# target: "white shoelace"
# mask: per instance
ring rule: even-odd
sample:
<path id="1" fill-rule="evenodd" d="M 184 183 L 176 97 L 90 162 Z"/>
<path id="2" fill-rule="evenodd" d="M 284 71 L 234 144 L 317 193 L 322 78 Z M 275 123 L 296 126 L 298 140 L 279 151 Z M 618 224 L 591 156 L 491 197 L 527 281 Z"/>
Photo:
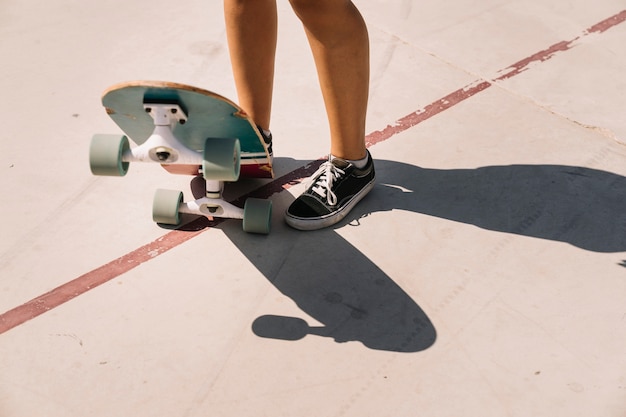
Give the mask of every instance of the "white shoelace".
<path id="1" fill-rule="evenodd" d="M 345 171 L 337 167 L 332 162 L 328 161 L 321 165 L 319 169 L 312 176 L 313 180 L 308 186 L 310 190 L 323 198 L 326 198 L 329 205 L 337 205 L 337 198 L 335 194 L 332 190 L 333 183 L 343 175 L 345 175 Z"/>

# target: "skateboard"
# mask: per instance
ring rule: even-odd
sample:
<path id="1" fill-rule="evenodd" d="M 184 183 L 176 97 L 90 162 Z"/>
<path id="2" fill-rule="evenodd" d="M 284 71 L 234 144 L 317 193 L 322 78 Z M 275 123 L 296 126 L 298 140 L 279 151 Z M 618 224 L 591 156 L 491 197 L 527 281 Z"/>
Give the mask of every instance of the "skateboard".
<path id="1" fill-rule="evenodd" d="M 131 162 L 149 162 L 159 164 L 169 172 L 175 174 L 203 176 L 206 183 L 206 195 L 194 201 L 184 202 L 182 191 L 158 189 L 155 193 L 152 210 L 153 220 L 159 224 L 180 225 L 182 213 L 215 217 L 243 219 L 243 229 L 247 232 L 265 234 L 269 233 L 272 207 L 270 200 L 247 198 L 243 208 L 237 207 L 223 199 L 224 183 L 238 181 L 240 177 L 257 178 L 273 178 L 272 160 L 268 148 L 253 122 L 240 107 L 228 99 L 210 91 L 178 83 L 151 81 L 134 81 L 117 84 L 107 89 L 102 95 L 102 103 L 107 113 L 122 131 L 124 135 L 97 134 L 92 137 L 89 154 L 91 171 L 94 175 L 125 176 Z M 129 139 L 137 145 L 131 147 Z"/>

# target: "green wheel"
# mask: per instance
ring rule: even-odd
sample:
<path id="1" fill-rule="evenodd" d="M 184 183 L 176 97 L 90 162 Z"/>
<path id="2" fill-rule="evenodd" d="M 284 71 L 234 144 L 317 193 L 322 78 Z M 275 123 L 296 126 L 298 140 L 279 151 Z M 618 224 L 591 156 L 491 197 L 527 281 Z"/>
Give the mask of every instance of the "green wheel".
<path id="1" fill-rule="evenodd" d="M 233 182 L 239 180 L 240 168 L 240 143 L 238 139 L 212 138 L 206 139 L 203 154 L 203 161 L 202 166 L 204 179 L 211 180 L 229 181 Z"/>
<path id="2" fill-rule="evenodd" d="M 153 214 L 153 219 L 156 223 L 172 225 L 176 225 L 180 224 L 179 208 L 183 200 L 183 193 L 179 191 L 158 189 L 154 196 L 152 212 Z"/>
<path id="3" fill-rule="evenodd" d="M 106 135 L 98 134 L 93 136 L 90 147 L 89 156 L 91 172 L 95 175 L 110 176 L 124 176 L 128 171 L 129 163 L 122 160 L 123 154 L 130 149 L 128 138 L 122 135 Z"/>
<path id="4" fill-rule="evenodd" d="M 272 206 L 272 202 L 268 200 L 252 198 L 248 198 L 245 203 L 244 207 L 243 228 L 244 231 L 250 233 L 269 234 L 271 224 Z"/>

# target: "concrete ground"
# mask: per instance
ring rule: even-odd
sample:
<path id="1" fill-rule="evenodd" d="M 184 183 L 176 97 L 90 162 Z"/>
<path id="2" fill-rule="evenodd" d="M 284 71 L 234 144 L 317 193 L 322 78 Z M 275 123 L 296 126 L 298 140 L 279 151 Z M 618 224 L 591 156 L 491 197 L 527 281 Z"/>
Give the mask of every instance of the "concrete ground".
<path id="1" fill-rule="evenodd" d="M 232 196 L 247 192 L 272 198 L 275 210 L 270 236 L 246 235 L 238 221 L 195 221 L 179 230 L 161 229 L 150 220 L 151 201 L 155 188 L 189 189 L 190 177 L 172 176 L 153 165 L 134 164 L 125 178 L 93 177 L 88 166 L 88 146 L 93 133 L 120 133 L 99 103 L 100 93 L 111 84 L 139 78 L 188 83 L 236 98 L 226 46 L 221 2 L 30 0 L 4 0 L 0 6 L 0 74 L 2 127 L 0 277 L 0 416 L 272 416 L 547 416 L 624 417 L 626 413 L 626 8 L 624 0 L 545 0 L 357 1 L 369 27 L 372 53 L 368 140 L 378 173 L 377 187 L 339 226 L 311 233 L 293 231 L 283 224 L 282 211 L 305 186 L 301 180 L 312 171 L 309 163 L 328 152 L 327 125 L 309 49 L 299 23 L 284 0 L 279 1 L 280 25 L 273 128 L 277 176 L 272 181 L 250 181 L 229 188 Z"/>

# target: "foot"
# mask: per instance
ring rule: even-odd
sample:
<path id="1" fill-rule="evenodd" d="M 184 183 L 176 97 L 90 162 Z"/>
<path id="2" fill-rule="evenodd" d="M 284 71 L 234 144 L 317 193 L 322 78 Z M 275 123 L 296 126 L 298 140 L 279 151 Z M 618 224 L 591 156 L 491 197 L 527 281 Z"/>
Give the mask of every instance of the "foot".
<path id="1" fill-rule="evenodd" d="M 272 135 L 270 131 L 268 130 L 263 129 L 262 127 L 257 125 L 257 128 L 264 141 L 267 146 L 268 152 L 269 152 L 270 160 L 274 159 L 273 158 L 272 139 Z"/>
<path id="2" fill-rule="evenodd" d="M 373 188 L 375 180 L 375 172 L 372 158 L 368 151 L 366 167 L 359 169 L 347 161 L 339 158 L 335 158 L 322 164 L 316 173 L 312 176 L 305 192 L 291 204 L 286 213 L 286 223 L 292 227 L 301 230 L 315 230 L 333 225 L 342 220 L 363 197 Z"/>

